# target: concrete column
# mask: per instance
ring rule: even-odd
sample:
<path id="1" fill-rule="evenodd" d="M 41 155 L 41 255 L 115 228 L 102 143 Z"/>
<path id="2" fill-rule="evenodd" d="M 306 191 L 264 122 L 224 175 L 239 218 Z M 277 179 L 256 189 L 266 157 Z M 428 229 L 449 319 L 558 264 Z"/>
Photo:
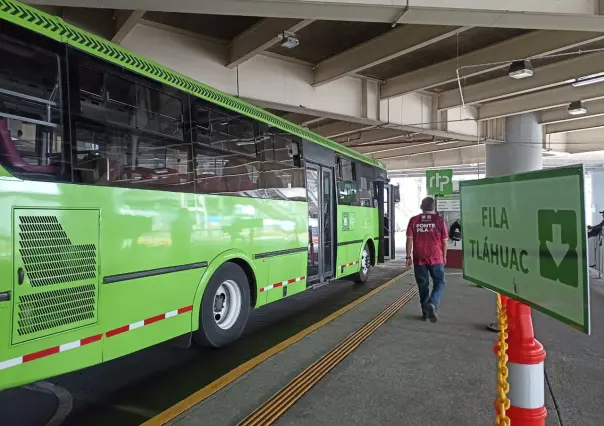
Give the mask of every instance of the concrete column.
<path id="1" fill-rule="evenodd" d="M 512 116 L 506 117 L 505 122 L 505 143 L 494 145 L 487 145 L 486 150 L 486 177 L 494 177 L 508 175 L 524 172 L 542 169 L 543 164 L 542 149 L 542 130 L 539 121 L 539 112 L 533 112 Z"/>
<path id="2" fill-rule="evenodd" d="M 542 157 L 542 129 L 539 123 L 539 112 L 532 112 L 519 115 L 505 117 L 505 143 L 486 146 L 486 177 L 495 177 L 542 169 L 543 162 Z M 491 331 L 498 331 L 498 323 L 492 323 L 487 326 Z M 503 304 L 506 298 L 502 297 Z"/>
<path id="3" fill-rule="evenodd" d="M 542 154 L 542 130 L 537 112 L 505 117 L 505 143 L 496 145 L 487 145 L 486 158 L 486 177 L 492 177 L 508 175 L 542 169 L 543 165 Z M 525 348 L 522 343 L 524 336 L 521 330 L 523 326 L 529 325 L 532 332 L 531 308 L 501 295 L 502 303 L 507 305 L 509 327 L 508 332 L 508 343 L 512 343 L 515 353 L 526 355 Z M 543 398 L 530 402 L 537 406 L 523 405 L 522 395 L 515 394 L 510 398 L 513 410 L 507 412 L 512 424 L 529 424 L 544 425 L 547 412 L 544 406 Z M 541 361 L 540 366 L 535 371 L 534 376 L 527 377 L 531 384 L 531 390 L 543 391 L 545 384 Z M 520 375 L 510 377 L 510 389 L 522 388 L 522 381 L 526 379 L 526 370 Z M 530 347 L 540 345 L 544 361 L 545 357 L 545 352 L 539 342 L 533 337 Z M 497 330 L 499 324 L 493 323 L 488 326 L 491 330 Z M 526 420 L 534 414 L 533 422 Z M 514 360 L 509 363 L 511 366 L 518 361 Z M 525 320 L 520 318 L 521 311 Z"/>

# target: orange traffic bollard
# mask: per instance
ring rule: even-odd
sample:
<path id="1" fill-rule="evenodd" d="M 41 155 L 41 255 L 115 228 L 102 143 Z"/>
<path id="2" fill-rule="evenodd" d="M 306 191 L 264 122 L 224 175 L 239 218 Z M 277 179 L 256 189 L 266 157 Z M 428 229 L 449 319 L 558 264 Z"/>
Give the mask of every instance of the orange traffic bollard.
<path id="1" fill-rule="evenodd" d="M 545 406 L 545 385 L 544 364 L 546 353 L 542 344 L 535 339 L 531 315 L 531 308 L 517 301 L 508 299 L 507 304 L 507 309 L 509 324 L 507 344 L 508 342 L 508 375 L 510 408 L 506 411 L 512 426 L 544 426 L 547 413 Z"/>

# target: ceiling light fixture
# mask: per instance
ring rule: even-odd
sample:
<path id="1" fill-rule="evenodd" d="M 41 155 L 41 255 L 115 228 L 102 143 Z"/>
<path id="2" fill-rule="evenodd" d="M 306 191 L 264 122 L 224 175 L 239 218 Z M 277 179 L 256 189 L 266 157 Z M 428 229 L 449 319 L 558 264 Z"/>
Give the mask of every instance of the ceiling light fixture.
<path id="1" fill-rule="evenodd" d="M 521 61 L 516 61 L 511 64 L 509 70 L 509 76 L 515 79 L 521 79 L 525 78 L 530 77 L 535 73 L 532 66 L 530 60 L 523 60 Z"/>
<path id="2" fill-rule="evenodd" d="M 291 49 L 297 47 L 299 44 L 299 40 L 294 33 L 289 32 L 285 32 L 281 34 L 280 35 L 281 41 L 280 45 L 285 48 Z"/>
<path id="3" fill-rule="evenodd" d="M 582 115 L 586 113 L 587 112 L 586 108 L 584 108 L 581 101 L 573 101 L 569 106 L 569 107 L 568 111 L 570 115 Z"/>
<path id="4" fill-rule="evenodd" d="M 582 77 L 579 78 L 573 81 L 572 85 L 575 87 L 579 87 L 597 83 L 604 82 L 604 72 L 599 72 L 601 73 L 598 73 Z"/>

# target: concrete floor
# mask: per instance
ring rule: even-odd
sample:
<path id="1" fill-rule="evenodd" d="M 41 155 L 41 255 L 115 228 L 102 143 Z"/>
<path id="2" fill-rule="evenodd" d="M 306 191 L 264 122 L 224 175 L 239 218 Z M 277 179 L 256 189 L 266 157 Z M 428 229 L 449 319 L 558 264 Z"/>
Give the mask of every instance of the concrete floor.
<path id="1" fill-rule="evenodd" d="M 435 324 L 418 321 L 416 305 L 408 305 L 377 331 L 359 348 L 281 418 L 277 425 L 398 425 L 493 425 L 495 387 L 495 358 L 491 350 L 497 334 L 485 330 L 485 325 L 494 319 L 494 294 L 463 281 L 460 275 L 449 274 L 439 322 Z M 536 334 L 548 352 L 546 364 L 546 405 L 548 409 L 547 425 L 593 426 L 602 424 L 604 413 L 601 398 L 604 393 L 604 286 L 601 280 L 592 280 L 592 336 L 587 336 L 537 312 L 533 315 Z"/>
<path id="2" fill-rule="evenodd" d="M 485 325 L 495 320 L 494 294 L 461 280 L 460 272 L 449 272 L 439 322 L 435 324 L 419 321 L 417 297 L 404 307 L 278 420 L 279 425 L 313 426 L 332 425 L 493 425 L 493 402 L 495 395 L 495 358 L 491 350 L 497 334 L 485 330 Z M 75 408 L 63 425 L 137 425 L 252 357 L 329 314 L 402 271 L 400 260 L 376 268 L 371 282 L 365 287 L 341 281 L 255 312 L 242 341 L 222 351 L 184 350 L 167 343 L 106 364 L 50 380 L 67 390 L 73 398 Z M 601 403 L 604 386 L 604 282 L 592 276 L 592 336 L 586 336 L 537 312 L 533 314 L 536 334 L 549 353 L 546 361 L 548 425 L 575 426 L 601 425 L 604 418 L 604 407 Z M 216 424 L 235 425 L 317 359 L 371 319 L 414 284 L 412 276 L 408 276 L 259 366 L 234 383 L 175 420 L 177 426 Z M 55 409 L 53 396 L 28 388 L 20 388 L 0 393 L 0 410 L 7 425 L 42 426 Z"/>
<path id="3" fill-rule="evenodd" d="M 435 425 L 492 425 L 494 421 L 495 375 L 495 359 L 492 350 L 496 335 L 484 327 L 495 318 L 495 294 L 464 281 L 459 272 L 449 272 L 447 276 L 448 285 L 437 324 L 420 321 L 417 296 L 317 384 L 278 420 L 278 426 L 364 425 Z M 174 420 L 171 424 L 177 426 L 208 424 L 235 425 L 284 386 L 298 374 L 356 329 L 362 326 L 407 289 L 414 285 L 412 276 L 408 276 L 338 319 L 267 361 L 231 385 Z M 604 338 L 601 326 L 604 314 L 604 286 L 601 281 L 593 280 L 593 336 L 586 336 L 538 313 L 533 313 L 536 332 L 548 351 L 546 397 L 548 411 L 547 426 L 569 425 L 578 426 L 599 425 L 604 417 L 601 397 L 604 393 Z"/>

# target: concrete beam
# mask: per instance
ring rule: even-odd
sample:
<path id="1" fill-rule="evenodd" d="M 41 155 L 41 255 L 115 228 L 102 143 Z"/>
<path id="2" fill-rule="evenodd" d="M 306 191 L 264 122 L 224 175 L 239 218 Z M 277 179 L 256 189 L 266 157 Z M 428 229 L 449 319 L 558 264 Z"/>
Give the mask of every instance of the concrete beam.
<path id="1" fill-rule="evenodd" d="M 472 146 L 477 147 L 476 143 L 473 144 L 469 142 L 457 142 L 457 143 L 439 146 L 437 143 L 427 144 L 422 144 L 414 145 L 400 149 L 400 151 L 381 154 L 376 155 L 372 157 L 381 161 L 386 160 L 390 160 L 415 156 L 428 153 L 452 151 L 458 150 L 460 148 L 468 147 Z"/>
<path id="2" fill-rule="evenodd" d="M 456 72 L 458 68 L 471 66 L 473 67 L 460 70 L 460 76 L 465 77 L 473 76 L 508 66 L 508 64 L 494 65 L 480 65 L 482 64 L 499 63 L 520 58 L 536 58 L 559 52 L 563 50 L 579 47 L 585 44 L 604 39 L 604 32 L 588 32 L 536 31 L 519 36 L 447 61 L 442 62 L 388 79 L 382 86 L 381 93 L 381 98 L 387 98 L 411 92 L 432 88 L 440 85 L 457 81 Z"/>
<path id="3" fill-rule="evenodd" d="M 133 29 L 137 23 L 141 22 L 145 11 L 141 10 L 129 10 L 119 9 L 113 11 L 109 9 L 94 10 L 77 8 L 69 8 L 54 6 L 38 6 L 39 9 L 45 12 L 62 18 L 67 22 L 84 29 L 109 40 L 115 43 L 120 44 Z"/>
<path id="4" fill-rule="evenodd" d="M 604 17 L 597 13 L 597 0 L 559 0 L 553 1 L 531 0 L 509 0 L 503 3 L 499 0 L 485 0 L 478 2 L 469 0 L 454 2 L 439 0 L 300 0 L 293 1 L 273 0 L 173 0 L 169 2 L 156 0 L 28 0 L 34 4 L 55 5 L 61 6 L 122 9 L 251 16 L 349 21 L 379 22 L 441 25 L 570 30 L 597 31 L 604 27 Z"/>
<path id="5" fill-rule="evenodd" d="M 587 118 L 604 115 L 604 100 L 598 100 L 600 101 L 585 102 L 584 106 L 587 110 L 587 114 L 580 116 L 573 116 L 568 113 L 568 107 L 566 106 L 559 108 L 546 110 L 541 112 L 541 117 L 540 124 L 551 124 L 560 122 L 581 120 Z"/>
<path id="6" fill-rule="evenodd" d="M 288 113 L 281 116 L 283 117 L 283 118 L 289 121 L 300 125 L 310 120 L 312 120 L 318 118 L 312 115 L 295 113 Z M 279 115 L 281 114 L 276 114 Z"/>
<path id="7" fill-rule="evenodd" d="M 309 66 L 262 55 L 257 55 L 239 66 L 237 70 L 225 68 L 228 52 L 226 46 L 186 35 L 180 32 L 171 32 L 166 28 L 138 24 L 123 42 L 124 47 L 204 83 L 264 108 L 309 116 L 299 122 L 311 120 L 315 117 L 358 123 L 368 126 L 384 126 L 404 132 L 419 133 L 446 139 L 476 141 L 476 135 L 449 132 L 441 130 L 430 129 L 428 125 L 415 125 L 431 118 L 432 97 L 426 96 L 426 102 L 419 102 L 423 107 L 420 116 L 426 118 L 418 121 L 404 121 L 402 110 L 397 114 L 392 111 L 381 119 L 381 105 L 378 101 L 378 90 L 376 82 L 368 82 L 365 86 L 360 79 L 345 77 L 326 85 L 315 88 L 311 86 L 313 72 Z M 418 102 L 408 101 L 409 109 Z M 405 116 L 409 115 L 405 108 Z"/>
<path id="8" fill-rule="evenodd" d="M 317 125 L 320 126 L 320 124 L 317 124 L 323 121 L 328 120 L 328 118 L 324 117 L 317 117 L 315 118 L 309 119 L 300 123 L 301 126 L 309 127 L 313 125 Z"/>
<path id="9" fill-rule="evenodd" d="M 279 18 L 266 18 L 254 25 L 237 36 L 232 42 L 229 48 L 229 61 L 227 65 L 228 68 L 233 68 L 257 54 L 266 50 L 278 44 L 282 39 L 281 34 L 285 31 L 295 33 L 313 22 L 312 18 L 303 20 L 292 18 L 281 19 Z"/>
<path id="10" fill-rule="evenodd" d="M 586 102 L 599 99 L 604 98 L 604 84 L 597 84 L 580 87 L 573 87 L 571 84 L 542 92 L 531 93 L 516 97 L 501 100 L 486 104 L 479 109 L 478 119 L 479 121 L 519 114 L 521 113 L 566 106 L 571 102 L 579 100 Z"/>
<path id="11" fill-rule="evenodd" d="M 551 124 L 545 126 L 545 134 L 563 133 L 580 131 L 599 128 L 604 128 L 604 117 L 600 116 L 596 116 L 584 119 L 562 122 Z"/>
<path id="12" fill-rule="evenodd" d="M 61 11 L 61 18 L 71 24 L 78 27 L 109 40 L 111 40 L 116 33 L 115 24 L 115 12 L 110 9 L 99 9 L 99 10 L 64 7 Z"/>
<path id="13" fill-rule="evenodd" d="M 310 126 L 310 129 L 326 137 L 331 138 L 336 138 L 342 136 L 353 134 L 361 132 L 365 132 L 370 129 L 374 129 L 377 127 L 374 125 L 370 125 L 344 121 L 338 121 L 326 125 L 320 126 Z"/>
<path id="14" fill-rule="evenodd" d="M 325 60 L 317 65 L 314 70 L 314 85 L 318 86 L 335 80 L 344 76 L 353 74 L 420 49 L 469 29 L 469 27 L 431 26 L 408 26 L 399 27 L 371 40 Z"/>
<path id="15" fill-rule="evenodd" d="M 386 155 L 389 153 L 396 153 L 405 152 L 403 150 L 413 148 L 411 147 L 427 146 L 429 145 L 434 146 L 435 142 L 433 141 L 402 141 L 398 142 L 394 142 L 389 145 L 380 144 L 365 146 L 357 148 L 352 148 L 366 155 L 377 158 L 376 155 Z"/>
<path id="16" fill-rule="evenodd" d="M 536 68 L 534 77 L 517 80 L 507 76 L 464 87 L 463 88 L 463 97 L 466 105 L 486 102 L 505 97 L 514 96 L 533 91 L 542 90 L 560 85 L 569 80 L 604 71 L 604 52 L 580 56 L 545 66 Z M 459 89 L 454 89 L 440 94 L 438 100 L 438 109 L 441 110 L 453 108 L 462 105 Z"/>
<path id="17" fill-rule="evenodd" d="M 433 136 L 442 139 L 454 139 L 462 141 L 467 141 L 471 142 L 476 143 L 479 138 L 475 135 L 464 134 L 450 131 L 445 131 L 433 129 L 428 129 L 416 126 L 411 126 L 395 124 L 388 124 L 386 123 L 381 126 L 387 128 L 391 128 L 405 131 L 415 133 Z"/>
<path id="18" fill-rule="evenodd" d="M 397 129 L 381 128 L 379 127 L 372 130 L 369 130 L 359 134 L 359 133 L 337 137 L 335 140 L 347 146 L 354 146 L 358 149 L 362 146 L 368 146 L 377 144 L 403 140 L 404 139 L 408 139 L 412 133 L 405 132 Z"/>
<path id="19" fill-rule="evenodd" d="M 257 98 L 241 97 L 246 101 L 262 108 L 267 109 L 273 109 L 290 112 L 291 113 L 297 113 L 319 117 L 324 117 L 335 120 L 364 124 L 369 126 L 376 125 L 380 125 L 379 121 L 356 116 L 341 114 L 334 112 L 303 107 L 292 104 L 282 103 Z"/>
<path id="20" fill-rule="evenodd" d="M 144 17 L 145 11 L 141 10 L 134 10 L 130 11 L 126 10 L 115 10 L 115 33 L 111 39 L 111 41 L 115 43 L 120 44 L 133 29 L 138 22 Z"/>
<path id="21" fill-rule="evenodd" d="M 456 148 L 434 152 L 414 155 L 407 157 L 382 161 L 386 166 L 389 172 L 403 171 L 409 169 L 452 166 L 468 164 L 485 163 L 485 145 L 481 145 L 478 147 L 474 146 L 470 146 L 462 148 Z M 481 172 L 484 173 L 484 167 Z"/>

